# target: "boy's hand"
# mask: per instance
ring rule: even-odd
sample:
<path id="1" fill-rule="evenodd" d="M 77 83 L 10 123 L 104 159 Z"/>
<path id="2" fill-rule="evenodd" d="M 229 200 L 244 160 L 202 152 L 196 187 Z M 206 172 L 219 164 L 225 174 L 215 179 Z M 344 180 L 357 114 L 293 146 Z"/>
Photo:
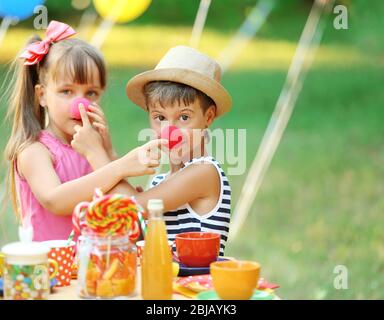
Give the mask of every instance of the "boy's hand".
<path id="1" fill-rule="evenodd" d="M 123 169 L 123 174 L 124 178 L 129 177 L 154 174 L 155 172 L 155 168 L 159 166 L 160 162 L 161 154 L 161 147 L 168 144 L 168 139 L 156 139 L 149 142 L 141 146 L 134 149 L 120 159 Z"/>
<path id="2" fill-rule="evenodd" d="M 91 121 L 92 126 L 94 126 L 102 137 L 104 149 L 105 149 L 111 159 L 112 160 L 116 158 L 117 158 L 117 156 L 113 149 L 112 142 L 106 117 L 99 105 L 94 102 L 88 106 L 90 110 L 87 113 Z"/>
<path id="3" fill-rule="evenodd" d="M 86 111 L 83 105 L 81 103 L 79 107 L 83 126 L 77 125 L 75 127 L 75 133 L 71 142 L 71 146 L 79 153 L 88 159 L 93 156 L 97 155 L 101 152 L 105 152 L 103 145 L 103 140 L 99 132 L 94 129 L 89 119 Z"/>

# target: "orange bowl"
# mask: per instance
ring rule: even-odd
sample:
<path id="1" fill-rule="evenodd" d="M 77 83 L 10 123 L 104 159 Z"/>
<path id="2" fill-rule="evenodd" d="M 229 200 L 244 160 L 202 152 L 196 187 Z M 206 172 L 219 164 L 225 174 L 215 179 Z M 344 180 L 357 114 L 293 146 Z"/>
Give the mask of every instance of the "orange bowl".
<path id="1" fill-rule="evenodd" d="M 230 300 L 247 300 L 251 298 L 260 276 L 260 264 L 256 262 L 246 261 L 238 261 L 217 261 L 210 264 L 210 270 L 215 290 L 221 299 Z"/>
<path id="2" fill-rule="evenodd" d="M 218 257 L 220 249 L 220 234 L 211 232 L 184 232 L 176 235 L 175 240 L 177 256 L 181 263 L 188 267 L 208 267 L 210 263 L 216 261 Z"/>

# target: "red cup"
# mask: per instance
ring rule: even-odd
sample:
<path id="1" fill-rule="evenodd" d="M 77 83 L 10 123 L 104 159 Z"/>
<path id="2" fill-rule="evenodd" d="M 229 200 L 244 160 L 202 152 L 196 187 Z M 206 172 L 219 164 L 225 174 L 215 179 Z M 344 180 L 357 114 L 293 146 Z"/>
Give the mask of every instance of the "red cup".
<path id="1" fill-rule="evenodd" d="M 220 248 L 220 234 L 216 233 L 208 232 L 188 232 L 184 233 L 177 234 L 175 239 L 177 256 L 181 263 L 188 267 L 208 267 L 210 263 L 216 261 L 218 257 Z"/>

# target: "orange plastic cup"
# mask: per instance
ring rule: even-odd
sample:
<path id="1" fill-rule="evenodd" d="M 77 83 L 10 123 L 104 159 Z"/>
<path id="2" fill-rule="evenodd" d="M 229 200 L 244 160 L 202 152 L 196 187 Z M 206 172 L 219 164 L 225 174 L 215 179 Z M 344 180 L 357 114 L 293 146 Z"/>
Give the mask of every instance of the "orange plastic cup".
<path id="1" fill-rule="evenodd" d="M 257 285 L 260 275 L 260 264 L 256 262 L 246 261 L 238 261 L 217 261 L 210 264 L 210 270 L 215 290 L 221 299 L 230 300 L 246 300 L 250 299 Z"/>

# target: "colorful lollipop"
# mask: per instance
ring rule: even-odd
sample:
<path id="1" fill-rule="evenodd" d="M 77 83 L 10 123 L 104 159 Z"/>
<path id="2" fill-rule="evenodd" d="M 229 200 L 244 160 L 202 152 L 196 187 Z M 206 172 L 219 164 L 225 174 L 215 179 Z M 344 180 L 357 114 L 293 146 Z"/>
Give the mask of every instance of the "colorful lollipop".
<path id="1" fill-rule="evenodd" d="M 73 118 L 77 120 L 81 120 L 81 116 L 79 108 L 80 103 L 81 105 L 82 103 L 86 111 L 90 111 L 89 107 L 90 103 L 90 101 L 84 98 L 77 98 L 73 100 L 71 108 L 71 114 Z"/>
<path id="2" fill-rule="evenodd" d="M 160 135 L 162 139 L 166 139 L 170 141 L 169 142 L 168 148 L 171 149 L 178 145 L 178 144 L 182 142 L 183 138 L 182 132 L 181 131 L 178 127 L 171 125 L 162 129 L 161 133 Z"/>
<path id="3" fill-rule="evenodd" d="M 102 236 L 113 236 L 128 233 L 131 240 L 135 240 L 139 235 L 139 223 L 137 215 L 139 211 L 135 202 L 130 198 L 119 194 L 109 195 L 103 195 L 97 190 L 94 200 L 90 203 L 80 203 L 75 209 L 73 217 L 73 222 L 75 230 L 81 231 L 85 229 L 87 231 Z"/>
<path id="4" fill-rule="evenodd" d="M 98 234 L 104 236 L 108 236 L 126 233 L 134 228 L 133 222 L 137 219 L 137 208 L 131 200 L 121 195 L 107 195 L 91 203 L 85 215 L 85 220 L 89 229 Z"/>

